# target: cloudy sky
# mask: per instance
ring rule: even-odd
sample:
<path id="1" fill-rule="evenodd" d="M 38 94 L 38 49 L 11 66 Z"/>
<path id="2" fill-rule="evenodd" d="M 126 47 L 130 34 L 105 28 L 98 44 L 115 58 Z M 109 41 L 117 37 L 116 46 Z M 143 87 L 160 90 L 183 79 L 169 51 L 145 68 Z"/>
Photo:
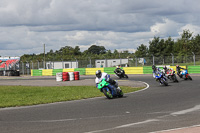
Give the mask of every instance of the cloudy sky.
<path id="1" fill-rule="evenodd" d="M 129 50 L 129 52 L 134 52 L 140 44 L 148 45 L 149 42 L 154 36 L 163 38 L 167 38 L 170 36 L 174 39 L 178 38 L 184 29 L 189 29 L 195 35 L 200 34 L 200 1 L 198 0 L 149 0 L 0 0 L 0 56 L 20 56 L 26 54 L 36 54 L 43 53 L 43 44 L 45 44 L 47 53 L 51 49 L 54 51 L 58 50 L 62 47 L 67 46 L 73 46 L 71 47 L 79 46 L 82 51 L 86 50 L 93 45 L 103 46 L 108 50 Z"/>

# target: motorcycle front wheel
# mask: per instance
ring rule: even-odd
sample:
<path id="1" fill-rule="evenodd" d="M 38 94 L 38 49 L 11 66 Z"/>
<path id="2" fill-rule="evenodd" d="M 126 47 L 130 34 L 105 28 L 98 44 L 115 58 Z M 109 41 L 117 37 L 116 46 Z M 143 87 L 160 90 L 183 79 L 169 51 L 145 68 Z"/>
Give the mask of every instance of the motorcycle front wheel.
<path id="1" fill-rule="evenodd" d="M 191 76 L 188 75 L 188 77 L 191 81 L 192 80 Z"/>
<path id="2" fill-rule="evenodd" d="M 118 97 L 123 97 L 124 94 L 121 89 L 118 93 Z"/>
<path id="3" fill-rule="evenodd" d="M 179 82 L 177 79 L 176 75 L 173 76 L 173 81 L 175 82 Z"/>
<path id="4" fill-rule="evenodd" d="M 161 78 L 161 82 L 166 86 L 168 86 L 168 85 L 167 81 L 166 81 L 162 79 Z"/>
<path id="5" fill-rule="evenodd" d="M 128 78 L 128 75 L 124 74 L 124 77 L 127 78 Z"/>
<path id="6" fill-rule="evenodd" d="M 111 93 L 110 89 L 103 89 L 103 92 L 105 96 L 109 99 L 112 99 L 113 97 L 112 93 Z"/>

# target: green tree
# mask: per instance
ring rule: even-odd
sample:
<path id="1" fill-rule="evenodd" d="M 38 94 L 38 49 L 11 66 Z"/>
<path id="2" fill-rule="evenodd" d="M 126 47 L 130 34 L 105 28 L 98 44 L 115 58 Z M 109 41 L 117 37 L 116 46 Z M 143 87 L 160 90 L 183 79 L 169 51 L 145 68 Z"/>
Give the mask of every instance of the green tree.
<path id="1" fill-rule="evenodd" d="M 105 54 L 106 52 L 106 50 L 104 46 L 99 46 L 93 45 L 89 48 L 88 49 L 88 53 L 97 54 L 97 55 L 101 54 Z"/>
<path id="2" fill-rule="evenodd" d="M 81 52 L 79 46 L 76 46 L 74 49 L 74 54 L 77 55 L 81 55 Z"/>
<path id="3" fill-rule="evenodd" d="M 105 55 L 107 58 L 113 58 L 113 54 L 112 54 L 111 50 L 108 50 Z"/>
<path id="4" fill-rule="evenodd" d="M 146 57 L 148 54 L 148 49 L 146 45 L 142 44 L 138 47 L 137 48 L 137 49 L 135 53 L 135 56 L 138 57 Z"/>
<path id="5" fill-rule="evenodd" d="M 113 55 L 114 53 L 114 58 L 120 58 L 120 54 L 115 48 Z"/>
<path id="6" fill-rule="evenodd" d="M 192 44 L 192 42 L 191 38 L 192 40 L 192 36 L 193 32 L 192 34 L 189 30 L 184 30 L 182 34 L 181 33 L 181 38 L 177 40 L 175 48 L 175 51 L 180 55 L 186 55 L 191 52 L 192 46 L 191 48 Z"/>
<path id="7" fill-rule="evenodd" d="M 169 37 L 166 41 L 165 39 L 165 43 L 164 47 L 165 45 L 164 52 L 165 55 L 170 55 L 171 53 L 174 54 L 174 39 L 173 41 L 171 37 Z"/>
<path id="8" fill-rule="evenodd" d="M 199 56 L 200 52 L 200 35 L 199 34 L 193 38 L 192 39 L 191 48 L 191 52 L 194 52 L 194 54 L 198 54 Z"/>
<path id="9" fill-rule="evenodd" d="M 150 57 L 152 55 L 156 56 L 160 56 L 161 53 L 160 52 L 162 49 L 162 47 L 160 47 L 160 38 L 158 37 L 154 37 L 154 39 L 153 40 L 149 42 L 149 51 Z"/>

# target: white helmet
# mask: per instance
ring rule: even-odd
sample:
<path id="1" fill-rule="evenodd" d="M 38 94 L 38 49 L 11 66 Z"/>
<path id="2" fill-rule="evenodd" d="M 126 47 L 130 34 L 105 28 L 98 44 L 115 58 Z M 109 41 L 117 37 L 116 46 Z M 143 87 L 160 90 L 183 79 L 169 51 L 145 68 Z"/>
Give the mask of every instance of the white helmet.
<path id="1" fill-rule="evenodd" d="M 101 70 L 97 70 L 96 73 L 96 77 L 101 78 L 102 74 Z"/>

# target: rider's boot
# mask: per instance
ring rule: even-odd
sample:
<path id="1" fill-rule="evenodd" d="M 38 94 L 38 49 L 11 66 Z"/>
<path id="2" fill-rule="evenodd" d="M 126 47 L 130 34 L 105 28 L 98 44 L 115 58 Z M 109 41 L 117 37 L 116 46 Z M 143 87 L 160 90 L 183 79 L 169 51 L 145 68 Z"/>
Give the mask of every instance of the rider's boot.
<path id="1" fill-rule="evenodd" d="M 121 92 L 121 91 L 120 87 L 117 87 L 117 92 Z"/>

